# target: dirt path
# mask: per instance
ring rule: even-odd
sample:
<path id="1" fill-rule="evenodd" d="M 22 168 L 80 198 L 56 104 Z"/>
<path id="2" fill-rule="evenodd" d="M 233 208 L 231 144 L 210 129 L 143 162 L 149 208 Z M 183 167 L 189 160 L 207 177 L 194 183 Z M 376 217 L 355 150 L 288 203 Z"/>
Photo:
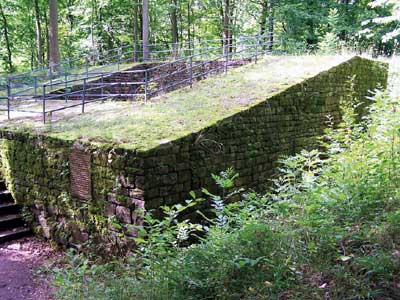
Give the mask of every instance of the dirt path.
<path id="1" fill-rule="evenodd" d="M 47 243 L 31 237 L 0 245 L 0 300 L 51 300 L 51 290 L 45 280 L 40 278 L 35 273 L 39 267 L 47 265 L 54 258 L 60 256 L 60 253 L 52 249 Z"/>

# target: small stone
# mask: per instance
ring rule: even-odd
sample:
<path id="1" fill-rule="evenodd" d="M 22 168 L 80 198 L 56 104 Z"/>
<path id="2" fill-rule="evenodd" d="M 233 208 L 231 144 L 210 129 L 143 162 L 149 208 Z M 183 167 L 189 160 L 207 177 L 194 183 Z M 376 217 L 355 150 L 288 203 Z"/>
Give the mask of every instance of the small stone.
<path id="1" fill-rule="evenodd" d="M 145 208 L 145 201 L 140 200 L 136 199 L 134 199 L 135 209 L 136 210 L 144 210 Z"/>
<path id="2" fill-rule="evenodd" d="M 71 242 L 74 243 L 81 244 L 87 242 L 89 238 L 89 234 L 85 232 L 80 230 L 81 229 L 77 229 L 72 232 Z"/>
<path id="3" fill-rule="evenodd" d="M 40 214 L 38 220 L 39 218 L 39 224 L 41 225 L 43 233 L 43 236 L 48 239 L 50 238 L 50 228 L 44 215 L 42 214 Z"/>
<path id="4" fill-rule="evenodd" d="M 124 223 L 130 224 L 132 220 L 131 219 L 131 214 L 130 209 L 123 206 L 117 206 L 116 209 L 116 216 L 118 220 Z"/>
<path id="5" fill-rule="evenodd" d="M 107 203 L 105 211 L 105 215 L 108 217 L 110 217 L 115 216 L 116 212 L 116 205 L 112 203 Z"/>
<path id="6" fill-rule="evenodd" d="M 125 188 L 131 189 L 135 188 L 135 186 L 134 182 L 131 182 L 131 179 L 128 177 L 126 177 L 122 175 L 121 174 L 118 178 L 118 181 L 121 186 Z"/>
<path id="7" fill-rule="evenodd" d="M 165 175 L 161 176 L 161 183 L 164 185 L 173 185 L 177 183 L 178 177 L 176 173 L 172 173 Z"/>
<path id="8" fill-rule="evenodd" d="M 129 197 L 131 198 L 143 200 L 144 198 L 144 193 L 143 191 L 139 189 L 134 189 L 136 190 L 131 190 L 129 193 Z"/>
<path id="9" fill-rule="evenodd" d="M 53 205 L 49 204 L 47 207 L 47 211 L 49 215 L 50 216 L 54 216 L 59 214 L 57 207 L 56 207 Z"/>
<path id="10" fill-rule="evenodd" d="M 107 196 L 109 202 L 114 204 L 121 205 L 121 202 L 117 200 L 117 195 L 113 193 L 108 194 L 108 198 Z"/>
<path id="11" fill-rule="evenodd" d="M 128 224 L 127 226 L 126 224 L 125 230 L 125 234 L 128 236 L 133 237 L 137 237 L 138 235 L 138 228 L 134 225 Z"/>

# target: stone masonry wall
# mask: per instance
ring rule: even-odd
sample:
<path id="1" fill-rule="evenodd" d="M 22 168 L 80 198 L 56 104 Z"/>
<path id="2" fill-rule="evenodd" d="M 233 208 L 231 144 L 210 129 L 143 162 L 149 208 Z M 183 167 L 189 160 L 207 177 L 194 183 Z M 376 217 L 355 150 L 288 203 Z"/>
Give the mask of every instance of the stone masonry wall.
<path id="1" fill-rule="evenodd" d="M 200 196 L 202 186 L 212 190 L 216 189 L 210 175 L 234 166 L 240 175 L 237 181 L 237 187 L 251 187 L 260 189 L 273 174 L 276 161 L 280 156 L 293 154 L 303 149 L 317 147 L 317 139 L 326 127 L 327 115 L 331 115 L 336 123 L 340 121 L 339 101 L 349 94 L 349 78 L 355 75 L 353 92 L 363 102 L 369 91 L 387 85 L 388 65 L 356 57 L 332 69 L 290 87 L 284 91 L 254 106 L 203 130 L 145 152 L 139 152 L 116 148 L 95 146 L 78 141 L 67 141 L 24 133 L 0 131 L 0 171 L 16 201 L 26 207 L 25 211 L 37 233 L 58 243 L 79 248 L 94 245 L 98 252 L 123 252 L 133 247 L 137 230 L 135 226 L 141 224 L 141 210 L 146 209 L 156 209 L 163 205 L 170 205 L 188 199 L 188 193 L 193 190 Z"/>
<path id="2" fill-rule="evenodd" d="M 343 97 L 349 97 L 351 85 L 353 85 L 354 96 L 362 103 L 359 108 L 359 115 L 364 114 L 370 100 L 365 99 L 372 94 L 368 92 L 380 87 L 386 88 L 388 74 L 386 64 L 356 57 L 316 76 L 293 86 L 261 103 L 221 121 L 213 126 L 145 153 L 144 167 L 146 176 L 144 186 L 146 205 L 153 207 L 172 204 L 187 197 L 188 191 L 194 191 L 200 196 L 202 187 L 215 188 L 210 173 L 218 174 L 222 170 L 232 167 L 241 175 L 236 182 L 238 188 L 252 187 L 260 190 L 273 175 L 278 158 L 284 155 L 292 155 L 304 149 L 312 149 L 318 147 L 317 138 L 321 136 L 327 126 L 328 115 L 332 117 L 336 124 L 341 120 L 339 104 Z"/>
<path id="3" fill-rule="evenodd" d="M 135 226 L 141 222 L 138 211 L 144 209 L 143 185 L 144 179 L 143 160 L 136 157 L 135 153 L 119 149 L 95 147 L 77 142 L 65 141 L 42 136 L 36 136 L 25 133 L 7 132 L 3 130 L 0 134 L 0 165 L 2 176 L 17 202 L 24 206 L 33 228 L 37 234 L 61 244 L 80 248 L 84 245 L 95 244 L 98 252 L 119 252 L 133 246 L 133 238 L 136 234 Z M 88 178 L 90 186 L 86 186 Z M 88 162 L 89 168 L 85 167 Z"/>

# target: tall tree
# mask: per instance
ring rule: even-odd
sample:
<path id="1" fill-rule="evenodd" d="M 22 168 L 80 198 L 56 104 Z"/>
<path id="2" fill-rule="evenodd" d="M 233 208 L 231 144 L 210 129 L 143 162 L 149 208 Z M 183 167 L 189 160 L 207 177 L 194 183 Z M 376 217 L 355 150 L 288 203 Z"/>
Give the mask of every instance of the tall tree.
<path id="1" fill-rule="evenodd" d="M 49 0 L 49 27 L 50 25 L 49 34 L 49 61 L 51 66 L 58 65 L 60 61 L 60 54 L 58 38 L 58 15 L 57 0 Z"/>
<path id="2" fill-rule="evenodd" d="M 142 29 L 143 49 L 143 60 L 147 61 L 148 60 L 150 59 L 149 38 L 149 10 L 149 0 L 143 0 L 142 11 Z"/>
<path id="3" fill-rule="evenodd" d="M 177 19 L 178 2 L 177 0 L 171 0 L 171 17 L 170 15 L 171 21 L 171 31 L 172 35 L 173 51 L 173 55 L 175 58 L 178 54 L 178 20 Z"/>
<path id="4" fill-rule="evenodd" d="M 267 22 L 268 10 L 268 5 L 269 1 L 267 0 L 262 0 L 261 3 L 261 11 L 259 23 L 260 25 L 260 35 L 263 37 L 266 31 Z"/>
<path id="5" fill-rule="evenodd" d="M 13 69 L 12 59 L 12 55 L 10 41 L 8 29 L 8 23 L 7 18 L 4 12 L 4 10 L 0 1 L 0 15 L 2 23 L 4 38 L 6 45 L 7 55 L 7 59 L 6 63 L 8 71 L 12 71 Z"/>
<path id="6" fill-rule="evenodd" d="M 138 53 L 139 33 L 139 16 L 140 2 L 136 0 L 135 0 L 133 6 L 134 4 L 133 10 L 134 14 L 133 27 L 133 42 L 134 58 L 135 63 L 138 59 Z"/>
<path id="7" fill-rule="evenodd" d="M 191 34 L 192 20 L 191 12 L 192 10 L 192 2 L 193 1 L 189 0 L 187 2 L 187 41 L 190 42 L 191 42 L 192 38 Z"/>
<path id="8" fill-rule="evenodd" d="M 41 25 L 40 12 L 38 0 L 34 0 L 35 21 L 36 36 L 37 54 L 37 60 L 39 65 L 42 65 L 43 63 L 44 56 L 43 51 L 43 45 L 42 32 Z"/>
<path id="9" fill-rule="evenodd" d="M 400 36 L 400 1 L 396 0 L 375 0 L 370 2 L 370 6 L 374 8 L 375 7 L 389 7 L 390 11 L 389 15 L 385 16 L 381 16 L 370 21 L 376 24 L 381 24 L 385 25 L 392 24 L 398 25 L 389 30 L 383 35 L 382 40 L 385 41 L 389 41 L 396 38 Z"/>
<path id="10" fill-rule="evenodd" d="M 274 40 L 274 0 L 269 0 L 269 7 L 268 26 L 268 50 L 272 52 Z"/>
<path id="11" fill-rule="evenodd" d="M 231 25 L 230 0 L 224 0 L 223 11 L 223 26 L 224 52 L 228 53 L 230 49 L 231 41 Z"/>

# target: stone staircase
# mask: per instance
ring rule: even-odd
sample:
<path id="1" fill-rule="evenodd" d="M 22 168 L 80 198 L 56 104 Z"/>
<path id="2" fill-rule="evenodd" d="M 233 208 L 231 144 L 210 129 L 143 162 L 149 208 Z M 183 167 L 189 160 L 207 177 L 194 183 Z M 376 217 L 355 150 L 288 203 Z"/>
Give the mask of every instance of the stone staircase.
<path id="1" fill-rule="evenodd" d="M 148 92 L 153 96 L 169 92 L 189 85 L 190 72 L 189 67 L 189 62 L 178 61 L 167 64 L 165 63 L 143 63 L 126 70 L 117 72 L 98 78 L 88 81 L 86 100 L 95 100 L 101 96 L 89 96 L 92 95 L 100 95 L 105 96 L 110 95 L 114 95 L 113 99 L 118 100 L 129 100 L 135 98 L 127 95 L 135 95 L 144 93 L 145 70 L 148 70 L 148 79 L 153 81 L 148 87 Z M 217 70 L 216 74 L 224 71 L 225 61 L 212 60 L 210 61 L 196 61 L 192 69 L 193 82 L 205 79 L 210 76 L 209 71 L 213 70 Z M 83 86 L 81 83 L 68 88 L 68 92 L 79 92 L 67 96 L 69 100 L 82 100 Z M 239 60 L 230 60 L 228 64 L 229 69 L 236 68 L 251 62 L 251 59 Z M 61 100 L 65 99 L 65 89 L 61 88 L 59 90 L 49 93 L 48 96 L 54 99 Z"/>
<path id="2" fill-rule="evenodd" d="M 31 234 L 31 232 L 22 218 L 21 213 L 21 207 L 17 204 L 15 202 L 10 192 L 8 191 L 4 182 L 0 180 L 0 244 L 9 241 L 24 237 Z"/>

